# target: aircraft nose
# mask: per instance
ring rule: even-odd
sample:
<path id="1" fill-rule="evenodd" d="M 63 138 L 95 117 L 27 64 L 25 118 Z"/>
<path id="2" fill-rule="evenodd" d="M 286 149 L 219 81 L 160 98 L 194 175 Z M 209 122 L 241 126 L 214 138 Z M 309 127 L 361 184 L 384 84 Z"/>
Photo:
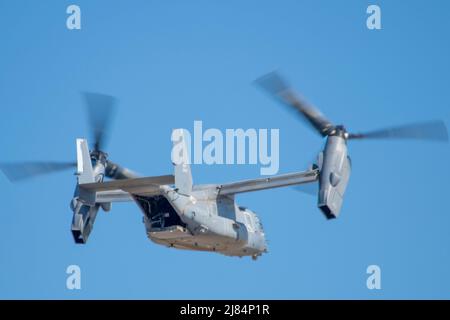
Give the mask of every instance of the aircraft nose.
<path id="1" fill-rule="evenodd" d="M 268 253 L 268 243 L 266 239 L 264 234 L 262 235 L 262 239 L 263 241 L 262 242 L 263 244 L 261 249 L 263 253 Z"/>

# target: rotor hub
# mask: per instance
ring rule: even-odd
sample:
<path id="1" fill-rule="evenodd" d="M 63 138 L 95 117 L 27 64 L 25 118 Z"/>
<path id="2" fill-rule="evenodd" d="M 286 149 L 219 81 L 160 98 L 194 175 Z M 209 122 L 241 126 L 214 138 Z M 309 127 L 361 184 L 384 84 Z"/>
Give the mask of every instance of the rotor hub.
<path id="1" fill-rule="evenodd" d="M 330 136 L 336 136 L 340 137 L 344 139 L 348 139 L 349 135 L 344 125 L 336 125 L 331 129 L 327 135 Z"/>
<path id="2" fill-rule="evenodd" d="M 108 154 L 102 151 L 98 150 L 92 150 L 90 154 L 91 158 L 92 161 L 96 163 L 97 162 L 99 162 L 103 164 L 104 165 L 106 165 Z"/>

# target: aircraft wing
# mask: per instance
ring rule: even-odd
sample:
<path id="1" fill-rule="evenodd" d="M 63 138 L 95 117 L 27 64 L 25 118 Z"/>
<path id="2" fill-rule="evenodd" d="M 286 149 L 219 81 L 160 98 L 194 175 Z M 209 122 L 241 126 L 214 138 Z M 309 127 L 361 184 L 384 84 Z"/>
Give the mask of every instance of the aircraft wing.
<path id="1" fill-rule="evenodd" d="M 95 193 L 95 203 L 102 203 L 121 202 L 125 202 L 134 201 L 133 195 L 125 191 L 119 190 L 112 190 L 110 191 L 100 191 Z"/>
<path id="2" fill-rule="evenodd" d="M 103 202 L 109 202 L 106 200 L 115 198 L 122 199 L 122 201 L 127 201 L 128 199 L 125 193 L 139 195 L 154 195 L 160 193 L 159 188 L 162 185 L 167 185 L 174 184 L 174 175 L 163 175 L 165 176 L 160 176 L 136 178 L 93 183 L 80 184 L 79 187 L 85 191 L 96 192 L 98 193 L 97 198 Z"/>
<path id="3" fill-rule="evenodd" d="M 226 184 L 217 185 L 218 195 L 227 195 L 255 191 L 280 187 L 287 186 L 296 185 L 314 182 L 318 180 L 319 174 L 319 170 L 315 169 L 302 172 L 292 173 L 269 177 L 265 178 L 261 178 L 230 183 Z"/>

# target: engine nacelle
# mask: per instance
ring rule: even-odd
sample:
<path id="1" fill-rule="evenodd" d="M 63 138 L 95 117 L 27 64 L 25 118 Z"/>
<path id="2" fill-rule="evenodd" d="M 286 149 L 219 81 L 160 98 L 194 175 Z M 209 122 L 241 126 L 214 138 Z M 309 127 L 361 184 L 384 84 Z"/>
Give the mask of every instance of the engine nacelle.
<path id="1" fill-rule="evenodd" d="M 77 139 L 77 178 L 78 182 L 70 205 L 73 212 L 73 216 L 71 230 L 76 243 L 86 243 L 91 232 L 99 209 L 101 204 L 96 203 L 96 192 L 83 189 L 78 185 L 97 182 L 102 182 L 105 175 L 106 161 L 106 153 L 98 150 L 89 151 L 86 139 Z M 104 203 L 104 210 L 110 209 L 110 205 Z"/>
<path id="2" fill-rule="evenodd" d="M 340 212 L 342 206 L 344 194 L 348 183 L 351 171 L 351 167 L 350 158 L 348 158 L 346 141 L 344 137 L 337 135 L 335 136 L 329 136 L 324 150 L 319 159 L 319 168 L 320 170 L 319 185 L 318 206 L 325 215 L 327 219 L 337 218 Z"/>
<path id="3" fill-rule="evenodd" d="M 71 208 L 73 211 L 73 217 L 72 222 L 71 229 L 75 242 L 78 243 L 84 244 L 86 243 L 91 232 L 100 206 L 99 204 L 91 205 L 87 204 L 81 201 L 78 197 L 74 197 L 71 203 Z"/>

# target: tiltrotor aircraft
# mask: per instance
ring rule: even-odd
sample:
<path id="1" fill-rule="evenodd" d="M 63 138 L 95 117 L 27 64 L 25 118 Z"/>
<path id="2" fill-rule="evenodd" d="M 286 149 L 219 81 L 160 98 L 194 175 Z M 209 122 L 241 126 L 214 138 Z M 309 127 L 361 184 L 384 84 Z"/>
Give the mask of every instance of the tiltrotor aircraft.
<path id="1" fill-rule="evenodd" d="M 235 194 L 272 188 L 313 183 L 318 184 L 318 206 L 327 219 L 337 218 L 340 212 L 351 169 L 351 164 L 347 149 L 347 142 L 352 139 L 377 138 L 411 138 L 448 141 L 447 129 L 442 121 L 430 122 L 374 131 L 366 133 L 349 133 L 344 126 L 331 123 L 316 109 L 300 99 L 277 73 L 271 73 L 255 81 L 264 89 L 285 104 L 295 109 L 326 140 L 324 149 L 318 155 L 317 162 L 306 171 L 223 184 L 193 185 L 185 129 L 176 129 L 172 132 L 174 175 L 150 177 L 138 177 L 136 173 L 110 161 L 103 149 L 110 117 L 115 102 L 111 96 L 89 93 L 84 94 L 87 103 L 94 134 L 94 147 L 89 151 L 87 140 L 77 138 L 77 163 L 36 162 L 0 164 L 0 168 L 10 180 L 14 181 L 40 174 L 76 167 L 77 183 L 71 205 L 73 216 L 71 230 L 76 243 L 86 243 L 91 232 L 99 209 L 110 211 L 112 202 L 134 201 L 142 211 L 147 235 L 154 243 L 181 249 L 216 252 L 230 256 L 250 256 L 254 259 L 268 251 L 264 231 L 258 216 L 249 209 L 238 205 L 235 201 Z M 114 179 L 105 182 L 104 178 Z"/>

